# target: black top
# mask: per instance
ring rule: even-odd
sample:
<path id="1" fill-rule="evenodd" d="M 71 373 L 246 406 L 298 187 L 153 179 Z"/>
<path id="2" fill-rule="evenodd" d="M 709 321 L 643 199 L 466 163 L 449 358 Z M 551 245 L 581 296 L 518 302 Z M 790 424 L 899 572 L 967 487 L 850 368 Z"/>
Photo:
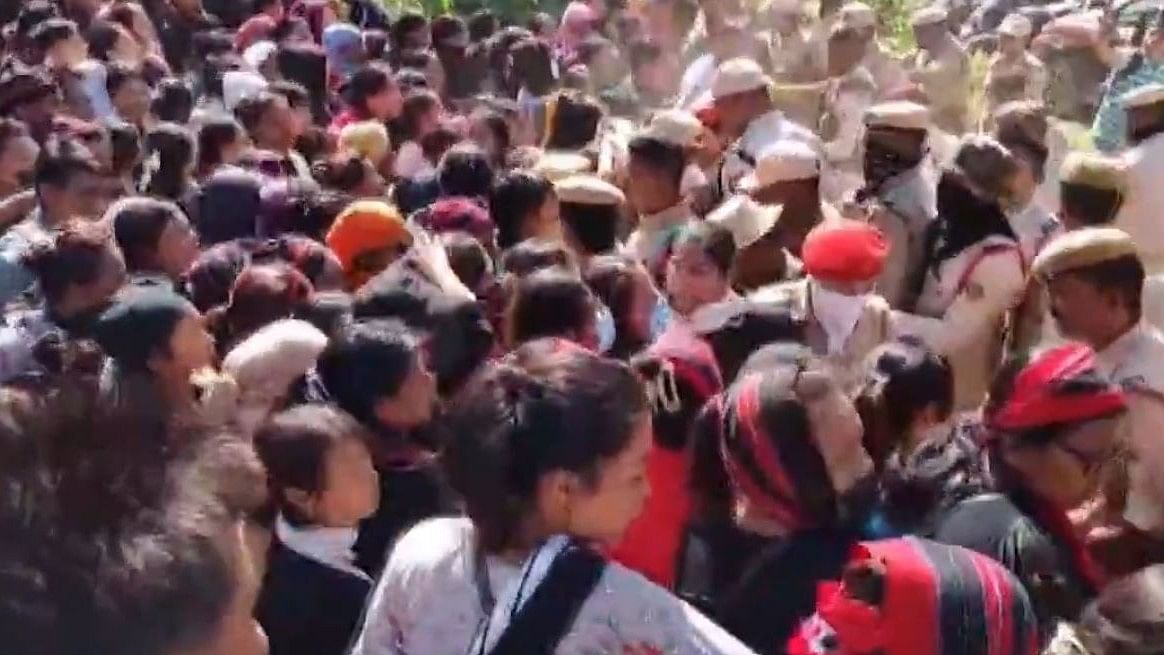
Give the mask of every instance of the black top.
<path id="1" fill-rule="evenodd" d="M 828 529 L 805 531 L 785 540 L 764 538 L 741 530 L 728 522 L 692 528 L 687 537 L 677 587 L 679 595 L 713 617 L 727 630 L 758 653 L 780 653 L 800 622 L 814 612 L 818 583 L 839 578 L 853 546 L 861 539 L 856 530 Z"/>
<path id="2" fill-rule="evenodd" d="M 361 523 L 357 541 L 353 549 L 356 555 L 356 564 L 373 577 L 377 576 L 386 562 L 389 547 L 408 529 L 422 520 L 453 511 L 454 507 L 440 480 L 434 463 L 422 460 L 406 466 L 377 466 L 380 479 L 380 504 L 376 513 Z"/>
<path id="3" fill-rule="evenodd" d="M 268 568 L 256 606 L 255 615 L 267 634 L 270 646 L 270 655 L 344 655 L 358 625 L 372 584 L 370 580 L 328 566 L 292 551 L 276 540 L 271 549 Z"/>

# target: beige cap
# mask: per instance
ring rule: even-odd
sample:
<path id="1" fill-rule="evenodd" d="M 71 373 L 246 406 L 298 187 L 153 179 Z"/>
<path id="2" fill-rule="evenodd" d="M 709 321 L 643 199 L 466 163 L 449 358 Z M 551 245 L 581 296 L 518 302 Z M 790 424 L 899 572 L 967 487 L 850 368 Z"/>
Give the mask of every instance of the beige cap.
<path id="1" fill-rule="evenodd" d="M 839 19 L 839 23 L 845 27 L 856 29 L 864 29 L 875 27 L 877 23 L 876 15 L 872 7 L 862 2 L 848 2 L 840 8 Z"/>
<path id="2" fill-rule="evenodd" d="M 1032 273 L 1043 279 L 1049 279 L 1064 272 L 1097 264 L 1119 258 L 1137 254 L 1135 245 L 1130 235 L 1120 229 L 1109 227 L 1088 227 L 1069 232 L 1052 240 L 1036 257 L 1032 266 Z"/>
<path id="3" fill-rule="evenodd" d="M 1118 159 L 1097 154 L 1078 151 L 1072 151 L 1065 156 L 1060 168 L 1060 182 L 1088 187 L 1096 189 L 1123 192 L 1126 186 L 1126 169 L 1122 162 Z"/>
<path id="4" fill-rule="evenodd" d="M 754 170 L 743 178 L 738 185 L 739 190 L 746 192 L 767 187 L 782 182 L 816 178 L 821 175 L 821 164 L 819 154 L 809 145 L 801 141 L 783 140 L 775 143 L 764 150 L 757 156 Z"/>
<path id="5" fill-rule="evenodd" d="M 570 176 L 593 172 L 593 164 L 590 159 L 578 153 L 561 151 L 546 151 L 541 154 L 533 168 L 535 172 L 540 173 L 552 182 L 556 182 Z"/>
<path id="6" fill-rule="evenodd" d="M 1164 102 L 1164 84 L 1152 83 L 1137 88 L 1125 94 L 1121 98 L 1121 103 L 1126 108 L 1134 108 L 1143 107 L 1159 103 Z"/>
<path id="7" fill-rule="evenodd" d="M 911 18 L 911 25 L 918 26 L 930 25 L 944 22 L 948 20 L 948 15 L 946 10 L 938 6 L 930 6 L 919 10 L 914 13 Z"/>
<path id="8" fill-rule="evenodd" d="M 702 123 L 691 112 L 675 109 L 659 111 L 653 115 L 646 127 L 639 131 L 637 136 L 652 138 L 667 143 L 684 147 L 688 147 L 694 144 L 703 133 L 704 128 Z"/>
<path id="9" fill-rule="evenodd" d="M 865 124 L 869 127 L 924 131 L 930 127 L 930 112 L 926 106 L 908 101 L 892 101 L 874 105 L 867 109 L 865 115 Z"/>
<path id="10" fill-rule="evenodd" d="M 1026 17 L 1020 14 L 1013 13 L 1006 16 L 996 29 L 997 34 L 1011 36 L 1017 38 L 1026 38 L 1030 36 L 1033 30 L 1032 22 Z"/>
<path id="11" fill-rule="evenodd" d="M 619 188 L 593 175 L 575 175 L 555 182 L 555 190 L 561 203 L 607 206 L 616 206 L 625 203 L 625 196 Z"/>
<path id="12" fill-rule="evenodd" d="M 731 232 L 737 249 L 741 250 L 760 240 L 776 225 L 782 212 L 782 206 L 761 205 L 745 195 L 732 196 L 707 216 L 707 222 L 723 226 Z"/>
<path id="13" fill-rule="evenodd" d="M 724 62 L 718 67 L 713 80 L 711 90 L 712 98 L 717 100 L 730 96 L 772 86 L 772 79 L 764 73 L 759 64 L 751 58 L 739 57 Z"/>

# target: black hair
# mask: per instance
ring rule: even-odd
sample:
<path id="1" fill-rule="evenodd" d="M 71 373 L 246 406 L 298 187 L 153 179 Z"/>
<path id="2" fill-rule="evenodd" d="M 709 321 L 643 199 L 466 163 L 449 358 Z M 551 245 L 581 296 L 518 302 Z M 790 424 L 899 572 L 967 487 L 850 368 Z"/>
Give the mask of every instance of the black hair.
<path id="1" fill-rule="evenodd" d="M 1124 196 L 1119 190 L 1098 188 L 1087 185 L 1060 181 L 1060 205 L 1064 214 L 1086 226 L 1100 226 L 1112 223 L 1123 204 Z"/>
<path id="2" fill-rule="evenodd" d="M 328 453 L 346 440 L 355 439 L 367 444 L 366 429 L 351 416 L 342 410 L 327 404 L 305 404 L 290 408 L 270 416 L 258 429 L 254 437 L 255 449 L 267 473 L 272 498 L 282 514 L 293 525 L 302 525 L 307 521 L 285 494 L 291 488 L 313 494 L 325 491 Z"/>
<path id="3" fill-rule="evenodd" d="M 102 225 L 79 221 L 70 221 L 54 234 L 49 241 L 35 244 L 24 257 L 22 261 L 37 277 L 40 290 L 44 295 L 50 307 L 63 299 L 71 286 L 91 284 L 96 281 L 109 259 L 110 244 L 108 228 Z"/>
<path id="4" fill-rule="evenodd" d="M 146 158 L 157 156 L 157 169 L 153 171 L 144 191 L 149 195 L 170 200 L 181 200 L 190 187 L 189 173 L 195 159 L 195 146 L 193 137 L 184 126 L 174 123 L 160 123 L 152 128 L 146 135 Z"/>
<path id="5" fill-rule="evenodd" d="M 637 353 L 646 346 L 650 335 L 636 334 L 630 323 L 630 316 L 637 291 L 638 282 L 636 276 L 639 264 L 632 258 L 625 255 L 602 255 L 594 258 L 588 262 L 583 276 L 587 285 L 596 296 L 611 312 L 616 332 L 615 340 L 609 354 L 614 357 L 625 359 Z"/>
<path id="6" fill-rule="evenodd" d="M 504 115 L 499 111 L 488 109 L 483 109 L 473 113 L 470 117 L 473 122 L 486 128 L 497 143 L 499 152 L 496 159 L 491 163 L 495 166 L 503 166 L 508 153 L 512 146 L 512 136 L 509 123 Z"/>
<path id="7" fill-rule="evenodd" d="M 316 293 L 306 304 L 297 311 L 296 318 L 306 321 L 328 336 L 329 340 L 341 330 L 351 323 L 353 319 L 353 301 L 350 295 L 341 291 L 326 291 Z"/>
<path id="8" fill-rule="evenodd" d="M 519 169 L 503 173 L 497 177 L 489 195 L 490 214 L 497 231 L 497 242 L 500 249 L 507 249 L 515 245 L 524 238 L 523 230 L 525 223 L 533 213 L 539 210 L 554 191 L 553 183 L 540 174 L 531 171 Z"/>
<path id="9" fill-rule="evenodd" d="M 400 86 L 403 93 L 408 94 L 414 90 L 425 90 L 429 89 L 429 83 L 423 71 L 411 68 L 403 68 L 396 72 L 394 78 L 397 84 Z"/>
<path id="10" fill-rule="evenodd" d="M 549 150 L 579 150 L 591 144 L 597 134 L 598 127 L 603 116 L 603 109 L 596 101 L 576 91 L 565 91 L 558 94 L 556 101 L 556 110 L 551 124 L 547 125 L 548 138 L 545 147 Z"/>
<path id="11" fill-rule="evenodd" d="M 563 269 L 578 274 L 578 264 L 570 250 L 562 242 L 530 237 L 504 250 L 502 261 L 502 269 L 508 274 L 518 278 L 526 276 L 540 270 L 551 268 Z"/>
<path id="12" fill-rule="evenodd" d="M 465 499 L 466 512 L 473 522 L 480 547 L 490 553 L 527 545 L 518 543 L 521 524 L 535 507 L 538 482 L 549 472 L 566 471 L 579 475 L 585 484 L 596 484 L 601 465 L 626 449 L 648 407 L 642 385 L 628 365 L 547 339 L 524 345 L 499 364 L 492 366 L 473 380 L 452 403 L 438 426 L 446 446 L 441 458 L 451 486 Z"/>
<path id="13" fill-rule="evenodd" d="M 737 252 L 735 241 L 731 232 L 725 227 L 719 224 L 704 222 L 694 222 L 684 227 L 676 238 L 674 249 L 682 245 L 691 244 L 701 249 L 703 253 L 713 264 L 722 275 L 726 276 L 730 274 Z"/>
<path id="14" fill-rule="evenodd" d="M 99 163 L 94 159 L 89 149 L 81 142 L 66 138 L 54 138 L 45 144 L 37 163 L 34 184 L 38 190 L 43 186 L 50 186 L 58 188 L 64 188 L 71 184 L 76 177 L 84 174 L 99 175 L 101 171 Z"/>
<path id="15" fill-rule="evenodd" d="M 413 89 L 404 99 L 399 120 L 401 136 L 404 140 L 414 140 L 420 138 L 420 120 L 435 108 L 440 106 L 440 98 L 434 91 L 426 90 Z"/>
<path id="16" fill-rule="evenodd" d="M 475 144 L 461 143 L 452 147 L 441 157 L 437 172 L 438 183 L 443 196 L 487 197 L 493 184 L 493 169 L 485 152 Z"/>
<path id="17" fill-rule="evenodd" d="M 153 93 L 151 104 L 151 112 L 158 120 L 168 122 L 183 124 L 189 122 L 194 106 L 194 95 L 188 84 L 183 80 L 176 78 L 166 78 L 159 82 Z"/>
<path id="18" fill-rule="evenodd" d="M 315 162 L 312 166 L 312 174 L 315 180 L 323 187 L 350 193 L 354 191 L 364 182 L 368 172 L 364 159 L 357 154 L 340 154 L 324 160 Z"/>
<path id="19" fill-rule="evenodd" d="M 398 394 L 421 355 L 419 342 L 404 323 L 390 319 L 359 320 L 339 330 L 318 360 L 317 370 L 328 393 L 334 402 L 366 426 L 371 427 L 378 425 L 376 406 L 380 400 Z"/>
<path id="20" fill-rule="evenodd" d="M 398 52 L 404 50 L 404 40 L 411 33 L 421 30 L 428 29 L 428 21 L 423 14 L 412 12 L 408 12 L 401 15 L 391 27 L 390 32 L 390 37 L 392 42 L 393 50 Z"/>
<path id="21" fill-rule="evenodd" d="M 598 205 L 561 202 L 560 213 L 563 224 L 578 242 L 587 254 L 598 254 L 612 251 L 617 246 L 617 236 L 620 217 L 618 206 L 609 205 Z"/>
<path id="22" fill-rule="evenodd" d="M 531 95 L 538 96 L 544 96 L 551 92 L 558 83 L 553 71 L 553 54 L 549 44 L 540 39 L 530 38 L 515 43 L 510 47 L 509 52 L 512 59 L 512 70 L 517 86 L 526 88 Z"/>
<path id="23" fill-rule="evenodd" d="M 363 116 L 370 116 L 367 106 L 368 99 L 381 93 L 396 83 L 393 77 L 385 67 L 375 64 L 368 64 L 361 67 L 353 73 L 343 88 L 343 94 L 345 102 Z"/>
<path id="24" fill-rule="evenodd" d="M 449 14 L 444 14 L 434 17 L 430 24 L 430 28 L 431 36 L 434 47 L 439 48 L 442 41 L 459 34 L 468 32 L 468 28 L 464 20 L 458 16 Z"/>
<path id="25" fill-rule="evenodd" d="M 632 138 L 628 145 L 629 154 L 631 158 L 638 160 L 656 170 L 669 176 L 677 192 L 687 166 L 686 155 L 682 146 L 651 137 L 643 136 Z"/>
<path id="26" fill-rule="evenodd" d="M 424 157 L 438 168 L 438 176 L 441 158 L 451 149 L 463 139 L 460 134 L 448 121 L 442 121 L 430 132 L 420 137 L 419 144 Z"/>
<path id="27" fill-rule="evenodd" d="M 310 103 L 313 119 L 317 124 L 326 124 L 330 117 L 329 105 L 330 93 L 327 87 L 327 66 L 326 57 L 319 47 L 313 44 L 303 45 L 293 43 L 281 46 L 276 56 L 278 68 L 285 79 L 298 83 L 306 90 L 310 98 Z"/>
<path id="28" fill-rule="evenodd" d="M 254 95 L 246 97 L 239 101 L 235 108 L 234 113 L 236 117 L 249 134 L 253 136 L 282 97 L 269 91 L 265 91 Z"/>
<path id="29" fill-rule="evenodd" d="M 89 54 L 93 59 L 104 62 L 109 62 L 111 53 L 116 46 L 117 40 L 121 34 L 117 29 L 114 24 L 102 19 L 97 19 L 92 22 L 85 31 L 85 39 L 89 46 Z"/>
<path id="30" fill-rule="evenodd" d="M 547 269 L 533 273 L 518 280 L 506 312 L 506 342 L 512 348 L 526 342 L 545 337 L 575 338 L 594 322 L 596 301 L 586 284 L 575 275 L 561 270 Z"/>
<path id="31" fill-rule="evenodd" d="M 466 232 L 457 231 L 441 234 L 441 240 L 447 255 L 450 266 L 461 282 L 469 289 L 474 290 L 479 288 L 486 275 L 490 273 L 492 265 L 489 255 L 484 246 L 476 237 Z"/>
<path id="32" fill-rule="evenodd" d="M 1144 267 L 1138 255 L 1132 254 L 1086 266 L 1072 269 L 1062 274 L 1077 277 L 1101 290 L 1114 292 L 1121 296 L 1123 303 L 1136 318 L 1141 314 L 1142 290 L 1146 275 Z"/>
<path id="33" fill-rule="evenodd" d="M 279 80 L 271 83 L 268 87 L 269 91 L 285 98 L 291 108 L 296 109 L 301 108 L 311 110 L 311 96 L 307 89 L 300 83 L 288 80 Z"/>
<path id="34" fill-rule="evenodd" d="M 150 271 L 155 265 L 158 243 L 166 227 L 176 221 L 184 219 L 178 206 L 167 201 L 144 197 L 134 197 L 122 200 L 115 207 L 115 211 L 111 217 L 116 242 L 124 257 L 127 269 L 131 271 Z"/>
<path id="35" fill-rule="evenodd" d="M 31 40 L 41 52 L 45 53 L 56 44 L 71 38 L 75 35 L 79 35 L 78 25 L 73 21 L 64 18 L 54 17 L 46 20 L 38 25 L 30 35 Z"/>
<path id="36" fill-rule="evenodd" d="M 223 163 L 222 154 L 223 148 L 245 136 L 243 127 L 236 119 L 227 114 L 221 114 L 202 121 L 198 128 L 197 137 L 197 148 L 198 159 L 197 170 L 200 175 L 208 174 L 215 168 Z"/>
<path id="37" fill-rule="evenodd" d="M 880 347 L 870 355 L 864 384 L 855 401 L 865 427 L 865 447 L 879 467 L 909 434 L 915 420 L 922 411 L 932 407 L 937 411 L 937 420 L 947 420 L 953 411 L 954 389 L 952 368 L 944 358 L 928 349 L 922 342 L 912 337 L 904 337 Z"/>
<path id="38" fill-rule="evenodd" d="M 483 8 L 473 13 L 468 22 L 468 31 L 471 42 L 478 42 L 483 41 L 492 37 L 499 27 L 499 22 L 497 16 L 487 8 Z"/>
<path id="39" fill-rule="evenodd" d="M 138 166 L 142 156 L 142 143 L 141 134 L 135 125 L 122 121 L 115 121 L 107 125 L 112 149 L 112 173 L 120 175 L 130 173 Z"/>
<path id="40" fill-rule="evenodd" d="M 106 64 L 107 73 L 106 82 L 106 89 L 110 97 L 114 97 L 121 88 L 126 84 L 135 80 L 146 82 L 145 78 L 141 70 L 120 62 L 111 62 Z"/>

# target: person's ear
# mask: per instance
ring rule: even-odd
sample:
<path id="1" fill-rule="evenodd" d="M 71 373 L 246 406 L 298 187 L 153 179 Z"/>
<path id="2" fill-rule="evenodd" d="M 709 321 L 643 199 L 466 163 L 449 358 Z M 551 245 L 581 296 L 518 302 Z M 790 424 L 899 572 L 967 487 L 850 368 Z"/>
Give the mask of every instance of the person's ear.
<path id="1" fill-rule="evenodd" d="M 554 533 L 566 531 L 570 525 L 574 505 L 581 489 L 580 481 L 575 474 L 562 470 L 557 470 L 542 476 L 537 485 L 537 505 L 541 516 L 541 520 L 549 531 Z"/>
<path id="2" fill-rule="evenodd" d="M 308 520 L 315 520 L 318 501 L 318 495 L 305 490 L 294 488 L 288 488 L 283 491 L 284 500 L 294 508 L 298 515 Z"/>

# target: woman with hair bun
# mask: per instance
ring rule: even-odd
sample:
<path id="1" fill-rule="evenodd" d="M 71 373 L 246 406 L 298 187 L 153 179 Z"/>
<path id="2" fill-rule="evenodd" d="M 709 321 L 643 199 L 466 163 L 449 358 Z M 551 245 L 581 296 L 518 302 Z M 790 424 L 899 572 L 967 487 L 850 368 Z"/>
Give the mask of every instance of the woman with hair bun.
<path id="1" fill-rule="evenodd" d="M 365 623 L 352 652 L 359 655 L 413 652 L 436 655 L 472 653 L 570 653 L 586 652 L 747 654 L 749 650 L 691 607 L 616 563 L 605 561 L 596 548 L 616 544 L 642 507 L 648 492 L 645 463 L 651 440 L 651 418 L 642 384 L 627 364 L 605 359 L 559 339 L 529 342 L 477 377 L 459 394 L 440 421 L 445 445 L 443 464 L 450 484 L 465 500 L 466 518 L 435 519 L 417 525 L 398 541 L 370 602 Z"/>

